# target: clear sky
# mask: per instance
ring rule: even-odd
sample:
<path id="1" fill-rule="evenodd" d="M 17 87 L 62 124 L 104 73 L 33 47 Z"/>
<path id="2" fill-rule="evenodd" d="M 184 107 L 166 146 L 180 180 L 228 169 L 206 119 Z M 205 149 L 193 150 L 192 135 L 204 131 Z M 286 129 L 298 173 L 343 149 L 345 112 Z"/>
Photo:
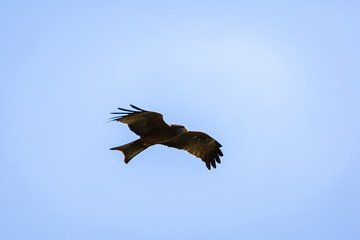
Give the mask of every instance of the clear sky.
<path id="1" fill-rule="evenodd" d="M 1 130 L 0 139 L 0 239 L 70 240 L 75 239 L 280 239 L 360 239 L 359 141 L 360 137 L 360 46 L 360 6 L 358 1 L 92 1 L 21 1 L 3 1 L 0 5 L 0 67 Z M 122 153 L 108 149 L 137 139 L 124 123 L 106 122 L 118 106 L 127 108 L 130 104 L 162 113 L 166 122 L 184 125 L 191 130 L 205 131 L 223 145 L 224 158 L 217 169 L 208 171 L 202 161 L 186 152 L 161 146 L 150 147 L 125 166 Z"/>

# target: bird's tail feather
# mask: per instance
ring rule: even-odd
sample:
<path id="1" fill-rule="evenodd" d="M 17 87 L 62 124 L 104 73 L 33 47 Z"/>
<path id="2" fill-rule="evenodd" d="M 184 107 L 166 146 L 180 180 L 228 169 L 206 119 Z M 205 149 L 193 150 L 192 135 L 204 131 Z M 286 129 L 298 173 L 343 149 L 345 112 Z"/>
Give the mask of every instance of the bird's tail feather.
<path id="1" fill-rule="evenodd" d="M 144 150 L 150 146 L 146 146 L 141 142 L 141 138 L 137 140 L 122 146 L 112 148 L 109 150 L 117 150 L 121 151 L 124 155 L 124 162 L 127 164 L 131 159 Z"/>

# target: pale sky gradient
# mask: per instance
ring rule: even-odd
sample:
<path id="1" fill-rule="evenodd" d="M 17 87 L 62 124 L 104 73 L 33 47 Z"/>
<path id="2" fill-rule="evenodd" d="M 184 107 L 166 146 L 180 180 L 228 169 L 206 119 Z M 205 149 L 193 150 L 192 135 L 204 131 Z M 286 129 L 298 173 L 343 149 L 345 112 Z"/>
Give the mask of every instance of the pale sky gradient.
<path id="1" fill-rule="evenodd" d="M 360 132 L 360 46 L 360 6 L 358 1 L 204 1 L 21 1 L 0 3 L 1 49 L 0 62 L 1 135 L 0 142 L 0 239 L 70 240 L 75 239 L 245 239 L 249 240 L 266 239 L 283 240 L 360 239 L 360 192 L 359 188 Z M 162 113 L 166 122 L 184 125 L 189 129 L 207 132 L 223 145 L 224 158 L 216 170 L 209 171 L 199 159 L 185 152 L 161 146 L 150 147 L 125 166 L 122 153 L 108 150 L 138 138 L 124 124 L 106 121 L 117 107 L 128 108 L 130 104 Z"/>

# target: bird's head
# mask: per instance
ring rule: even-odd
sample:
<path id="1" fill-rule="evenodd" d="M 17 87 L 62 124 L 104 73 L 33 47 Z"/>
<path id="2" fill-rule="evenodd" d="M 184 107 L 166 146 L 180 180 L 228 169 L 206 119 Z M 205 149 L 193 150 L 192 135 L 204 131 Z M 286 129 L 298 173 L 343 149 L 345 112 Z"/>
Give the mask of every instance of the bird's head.
<path id="1" fill-rule="evenodd" d="M 189 132 L 188 129 L 187 130 L 184 126 L 175 124 L 170 124 L 170 127 L 180 133 L 184 133 Z"/>

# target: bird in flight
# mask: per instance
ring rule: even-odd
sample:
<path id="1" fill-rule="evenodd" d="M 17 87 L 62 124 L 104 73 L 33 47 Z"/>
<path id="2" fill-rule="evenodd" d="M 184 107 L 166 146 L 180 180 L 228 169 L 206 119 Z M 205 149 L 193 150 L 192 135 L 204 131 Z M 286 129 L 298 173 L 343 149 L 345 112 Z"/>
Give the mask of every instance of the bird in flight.
<path id="1" fill-rule="evenodd" d="M 126 123 L 130 129 L 132 131 L 140 137 L 139 139 L 127 144 L 117 147 L 112 148 L 109 150 L 117 150 L 122 152 L 125 158 L 124 161 L 127 164 L 131 159 L 144 150 L 149 147 L 156 144 L 160 144 L 178 149 L 185 150 L 199 158 L 205 163 L 207 167 L 210 171 L 211 167 L 216 168 L 216 162 L 220 164 L 221 162 L 219 156 L 224 156 L 220 148 L 222 145 L 210 136 L 203 132 L 190 131 L 183 126 L 174 124 L 168 125 L 163 119 L 163 115 L 159 113 L 145 110 L 130 104 L 130 106 L 135 110 L 130 110 L 122 108 L 118 108 L 121 112 L 112 112 L 117 115 L 109 120 Z"/>

